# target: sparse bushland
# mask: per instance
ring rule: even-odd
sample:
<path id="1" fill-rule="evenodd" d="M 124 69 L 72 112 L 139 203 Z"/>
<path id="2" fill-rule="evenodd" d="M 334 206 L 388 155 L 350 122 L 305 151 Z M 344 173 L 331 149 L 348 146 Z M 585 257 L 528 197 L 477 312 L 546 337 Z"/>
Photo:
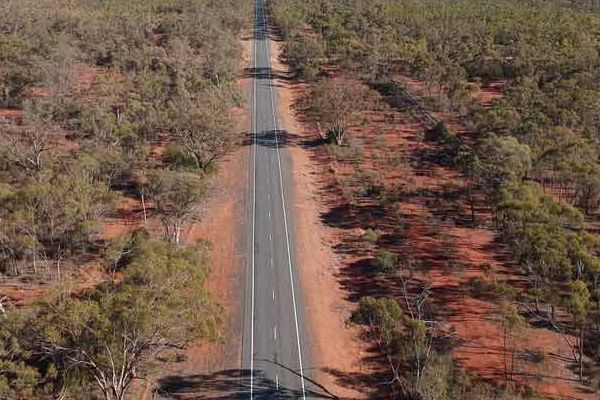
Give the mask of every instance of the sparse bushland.
<path id="1" fill-rule="evenodd" d="M 172 173 L 162 173 L 163 177 L 180 174 L 180 166 L 194 159 L 195 167 L 187 170 L 199 174 L 194 180 L 206 180 L 220 158 L 234 146 L 235 127 L 229 110 L 240 102 L 234 88 L 240 28 L 247 21 L 238 12 L 238 1 L 229 1 L 216 6 L 208 1 L 139 3 L 135 1 L 92 3 L 83 0 L 63 9 L 59 0 L 26 3 L 5 0 L 1 6 L 8 12 L 0 16 L 2 54 L 11 55 L 0 60 L 1 81 L 14 85 L 3 89 L 5 106 L 20 107 L 21 117 L 4 120 L 0 128 L 1 172 L 6 206 L 2 211 L 2 253 L 0 269 L 4 275 L 28 274 L 32 264 L 34 278 L 39 280 L 38 270 L 48 271 L 51 264 L 57 264 L 56 274 L 44 274 L 60 280 L 59 265 L 74 267 L 73 257 L 79 250 L 85 252 L 95 246 L 103 214 L 120 195 L 140 199 L 145 194 L 139 176 L 160 176 L 163 169 L 173 169 Z M 163 221 L 172 240 L 180 240 L 182 218 L 177 216 L 176 221 Z M 153 148 L 181 149 L 175 158 L 164 157 L 165 164 L 153 157 Z M 166 206 L 164 199 L 156 209 L 163 215 L 175 215 L 172 198 Z M 154 204 L 144 204 L 144 214 L 154 212 Z M 29 77 L 16 81 L 13 74 L 25 72 Z M 149 202 L 163 198 L 155 195 Z"/>
<path id="2" fill-rule="evenodd" d="M 464 199 L 471 207 L 471 223 L 478 224 L 476 209 L 492 209 L 493 224 L 511 262 L 527 278 L 526 291 L 499 287 L 494 301 L 504 301 L 502 322 L 508 343 L 515 339 L 514 332 L 521 323 L 519 315 L 541 321 L 563 338 L 572 351 L 572 363 L 582 382 L 589 384 L 598 381 L 598 328 L 600 319 L 600 242 L 588 222 L 595 222 L 600 203 L 600 150 L 598 117 L 600 93 L 598 60 L 600 15 L 591 3 L 574 1 L 521 1 L 502 0 L 480 3 L 458 0 L 434 1 L 427 0 L 363 1 L 284 0 L 270 2 L 270 11 L 293 56 L 283 55 L 302 79 L 313 80 L 311 92 L 348 77 L 358 80 L 388 96 L 390 86 L 401 86 L 402 78 L 409 77 L 418 80 L 425 99 L 415 99 L 404 89 L 395 91 L 390 106 L 414 111 L 428 128 L 423 138 L 437 149 L 433 162 L 459 171 L 468 179 Z M 428 109 L 457 116 L 469 132 L 456 135 Z M 308 36 L 322 51 L 317 58 L 298 54 L 299 38 Z M 498 84 L 502 92 L 487 104 L 481 105 L 476 95 L 493 84 Z M 382 200 L 393 201 L 393 197 L 369 196 L 370 202 L 382 207 Z M 512 380 L 511 360 L 506 360 L 506 381 Z M 307 66 L 320 71 L 308 78 L 302 72 Z M 343 137 L 352 142 L 352 132 Z M 356 197 L 346 196 L 349 201 L 356 203 Z M 308 116 L 320 123 L 319 116 Z"/>
<path id="3" fill-rule="evenodd" d="M 385 297 L 380 298 L 366 297 L 361 298 L 358 307 L 351 317 L 352 322 L 362 327 L 365 336 L 377 345 L 386 362 L 387 382 L 379 391 L 378 396 L 386 393 L 394 398 L 419 399 L 442 399 L 446 400 L 479 399 L 517 400 L 524 397 L 522 393 L 509 386 L 504 389 L 497 389 L 466 374 L 455 365 L 448 353 L 447 344 L 451 334 L 443 333 L 437 327 L 437 323 L 427 305 L 428 292 L 426 288 L 410 292 L 406 291 L 402 300 L 408 311 L 404 311 L 396 299 Z"/>
<path id="4" fill-rule="evenodd" d="M 514 137 L 531 152 L 531 168 L 525 176 L 538 181 L 545 187 L 558 191 L 563 199 L 589 213 L 598 209 L 598 179 L 596 106 L 599 96 L 596 62 L 597 54 L 595 27 L 600 19 L 597 14 L 568 7 L 569 2 L 522 2 L 503 0 L 474 5 L 470 2 L 451 0 L 445 2 L 405 0 L 367 4 L 361 1 L 335 2 L 285 0 L 271 3 L 271 12 L 285 38 L 306 37 L 307 26 L 315 34 L 310 38 L 325 50 L 322 64 L 333 64 L 380 89 L 401 74 L 418 78 L 424 83 L 433 98 L 452 109 L 461 109 L 482 138 L 491 134 Z M 503 96 L 484 108 L 478 105 L 473 96 L 481 85 L 491 81 L 505 81 Z M 285 58 L 293 63 L 295 58 Z"/>
<path id="5" fill-rule="evenodd" d="M 22 302 L 0 292 L 0 399 L 101 398 L 113 400 L 125 398 L 134 380 L 143 379 L 153 368 L 152 356 L 166 348 L 179 348 L 191 339 L 215 337 L 220 311 L 202 288 L 209 272 L 207 243 L 188 245 L 185 234 L 193 221 L 198 221 L 198 211 L 220 159 L 235 146 L 236 128 L 230 110 L 241 103 L 235 85 L 241 51 L 239 35 L 249 20 L 251 3 L 243 1 L 177 0 L 126 1 L 0 0 L 0 229 L 0 284 L 20 289 L 26 286 L 37 298 Z M 123 205 L 139 204 L 140 210 L 128 224 L 146 229 L 113 238 L 106 233 L 106 218 L 119 218 Z M 80 283 L 91 265 L 99 277 Z"/>
<path id="6" fill-rule="evenodd" d="M 208 274 L 206 243 L 185 247 L 147 238 L 146 232 L 140 231 L 134 235 L 127 255 L 120 263 L 121 278 L 117 281 L 104 283 L 75 297 L 57 294 L 26 310 L 11 310 L 3 316 L 2 335 L 3 342 L 2 362 L 8 366 L 3 371 L 1 393 L 9 398 L 79 398 L 85 394 L 100 392 L 105 399 L 114 400 L 124 399 L 134 380 L 144 378 L 148 358 L 156 352 L 170 347 L 179 348 L 192 338 L 210 338 L 215 336 L 218 323 L 215 306 L 202 287 Z"/>

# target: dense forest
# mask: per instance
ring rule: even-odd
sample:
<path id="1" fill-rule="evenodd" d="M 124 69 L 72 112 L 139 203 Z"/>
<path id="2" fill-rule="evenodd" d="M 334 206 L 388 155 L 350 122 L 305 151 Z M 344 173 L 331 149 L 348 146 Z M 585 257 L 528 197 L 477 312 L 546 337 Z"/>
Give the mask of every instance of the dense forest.
<path id="1" fill-rule="evenodd" d="M 45 294 L 27 303 L 0 294 L 0 399 L 124 399 L 137 379 L 140 383 L 152 368 L 151 356 L 178 348 L 191 339 L 215 337 L 219 324 L 219 307 L 203 288 L 208 272 L 208 243 L 187 243 L 184 236 L 190 223 L 199 218 L 199 211 L 219 159 L 235 145 L 236 126 L 230 110 L 241 102 L 234 81 L 240 61 L 240 31 L 249 21 L 251 2 L 232 0 L 74 0 L 0 0 L 0 283 L 38 288 Z M 140 208 L 134 229 L 112 238 L 104 234 L 104 220 L 129 203 Z M 101 279 L 83 287 L 77 285 L 84 265 L 101 265 Z"/>
<path id="2" fill-rule="evenodd" d="M 481 290 L 502 292 L 503 325 L 508 329 L 535 319 L 561 334 L 573 352 L 573 368 L 586 385 L 598 385 L 600 310 L 600 242 L 596 232 L 600 203 L 600 19 L 595 2 L 577 1 L 511 1 L 420 0 L 364 1 L 283 0 L 270 2 L 270 12 L 282 37 L 287 40 L 281 57 L 290 65 L 297 79 L 310 84 L 304 108 L 322 136 L 331 138 L 334 157 L 347 154 L 352 131 L 362 123 L 357 116 L 376 92 L 385 97 L 395 93 L 406 97 L 410 89 L 403 86 L 401 76 L 424 83 L 424 93 L 416 100 L 409 95 L 409 106 L 456 116 L 467 132 L 454 133 L 435 113 L 426 113 L 429 129 L 422 139 L 434 142 L 437 148 L 436 162 L 460 172 L 470 182 L 461 199 L 471 206 L 471 224 L 478 225 L 475 209 L 490 209 L 492 223 L 517 272 L 527 277 L 527 288 L 523 290 L 505 285 L 493 287 L 482 281 L 473 282 Z M 404 398 L 447 399 L 480 398 L 478 394 L 459 390 L 467 388 L 445 358 L 443 334 L 426 321 L 432 317 L 416 306 L 424 304 L 425 292 L 416 292 L 403 299 L 364 297 L 352 319 L 364 327 L 368 338 L 377 343 L 389 363 L 388 389 Z M 407 283 L 412 261 L 386 251 L 377 252 L 372 264 L 384 274 L 397 274 Z M 380 202 L 394 203 L 398 197 L 369 186 L 363 192 Z M 492 86 L 501 88 L 501 94 L 485 105 L 478 100 L 478 92 Z M 362 83 L 354 87 L 339 76 L 350 77 Z M 377 243 L 378 233 L 374 228 L 367 239 Z"/>

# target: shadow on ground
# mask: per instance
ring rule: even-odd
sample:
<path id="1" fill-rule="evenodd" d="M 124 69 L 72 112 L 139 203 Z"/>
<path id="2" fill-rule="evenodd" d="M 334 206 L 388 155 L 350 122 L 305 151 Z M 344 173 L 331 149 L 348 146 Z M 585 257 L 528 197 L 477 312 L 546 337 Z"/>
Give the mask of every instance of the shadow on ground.
<path id="1" fill-rule="evenodd" d="M 240 399 L 248 399 L 250 392 L 250 370 L 229 369 L 207 374 L 199 374 L 184 376 L 168 376 L 160 380 L 154 392 L 157 399 L 175 399 L 179 400 L 206 399 L 214 400 L 225 399 L 233 400 Z M 255 370 L 252 384 L 254 397 L 258 399 L 304 399 L 301 388 L 287 388 L 266 377 L 264 372 Z M 337 399 L 319 384 L 305 377 L 306 385 L 306 398 L 315 399 Z"/>

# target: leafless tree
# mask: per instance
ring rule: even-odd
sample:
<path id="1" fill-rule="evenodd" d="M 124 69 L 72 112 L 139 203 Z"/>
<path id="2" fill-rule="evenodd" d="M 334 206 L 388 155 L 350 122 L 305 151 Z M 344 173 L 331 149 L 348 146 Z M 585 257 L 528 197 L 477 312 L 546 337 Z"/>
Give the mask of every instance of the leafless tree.
<path id="1" fill-rule="evenodd" d="M 28 129 L 23 132 L 10 132 L 5 128 L 2 133 L 2 141 L 6 156 L 10 163 L 23 170 L 29 175 L 35 175 L 42 171 L 44 164 L 44 156 L 50 149 L 48 128 L 42 126 L 32 129 Z"/>

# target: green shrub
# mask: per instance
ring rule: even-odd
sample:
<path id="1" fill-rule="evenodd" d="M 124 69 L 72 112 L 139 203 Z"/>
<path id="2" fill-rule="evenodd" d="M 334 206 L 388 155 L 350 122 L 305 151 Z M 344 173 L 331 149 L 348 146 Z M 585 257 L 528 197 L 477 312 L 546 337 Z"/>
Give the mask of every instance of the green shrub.
<path id="1" fill-rule="evenodd" d="M 469 280 L 469 285 L 475 294 L 482 296 L 490 296 L 497 299 L 504 298 L 516 298 L 519 294 L 519 290 L 505 282 L 489 282 L 481 277 L 474 277 Z"/>
<path id="2" fill-rule="evenodd" d="M 362 156 L 362 152 L 359 148 L 347 145 L 348 146 L 341 146 L 336 144 L 333 142 L 328 145 L 331 156 L 337 161 L 350 161 L 354 159 L 360 158 Z"/>
<path id="3" fill-rule="evenodd" d="M 538 364 L 545 362 L 547 359 L 547 353 L 542 350 L 535 349 L 531 349 L 523 352 L 522 357 L 528 361 Z"/>
<path id="4" fill-rule="evenodd" d="M 194 157 L 186 150 L 181 146 L 177 144 L 173 143 L 168 143 L 165 147 L 163 151 L 162 158 L 163 162 L 168 165 L 172 169 L 176 170 L 193 171 L 197 170 L 197 163 Z"/>
<path id="5" fill-rule="evenodd" d="M 461 145 L 460 141 L 457 136 L 450 132 L 444 122 L 438 122 L 434 127 L 425 132 L 425 140 L 432 141 L 439 143 L 440 147 L 438 150 L 437 158 L 441 164 L 450 166 L 454 164 L 455 159 L 459 156 Z"/>
<path id="6" fill-rule="evenodd" d="M 383 233 L 378 229 L 374 229 L 368 228 L 363 235 L 363 239 L 368 242 L 373 244 L 377 242 Z"/>
<path id="7" fill-rule="evenodd" d="M 365 325 L 380 325 L 378 326 L 392 325 L 399 321 L 402 315 L 402 311 L 396 300 L 389 298 L 379 298 L 379 299 L 369 296 L 361 298 L 358 307 L 351 316 L 350 320 L 356 324 Z"/>
<path id="8" fill-rule="evenodd" d="M 377 271 L 384 274 L 393 274 L 397 270 L 398 264 L 398 257 L 392 253 L 384 250 L 380 250 L 375 254 L 374 261 L 374 265 Z"/>
<path id="9" fill-rule="evenodd" d="M 82 109 L 78 119 L 71 121 L 71 127 L 74 129 L 78 129 L 87 134 L 91 134 L 98 138 L 112 138 L 118 128 L 116 115 L 108 109 L 97 107 L 84 106 Z"/>
<path id="10" fill-rule="evenodd" d="M 409 161 L 406 155 L 404 154 L 397 154 L 391 156 L 387 158 L 387 163 L 391 166 L 395 168 L 401 168 L 409 166 Z"/>

